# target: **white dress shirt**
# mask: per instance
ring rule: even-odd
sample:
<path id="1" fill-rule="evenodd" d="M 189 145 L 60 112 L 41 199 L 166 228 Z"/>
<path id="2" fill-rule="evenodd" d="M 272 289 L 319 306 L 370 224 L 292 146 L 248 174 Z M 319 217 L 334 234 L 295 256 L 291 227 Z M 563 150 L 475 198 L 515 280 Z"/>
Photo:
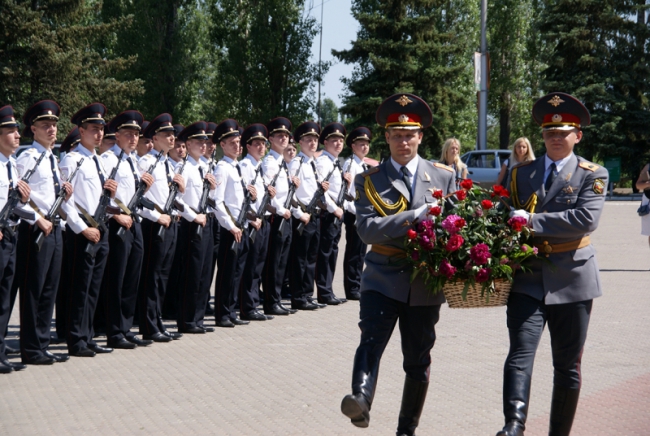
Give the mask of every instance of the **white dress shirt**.
<path id="1" fill-rule="evenodd" d="M 356 190 L 354 181 L 357 175 L 363 173 L 367 168 L 367 164 L 365 164 L 363 160 L 356 155 L 352 154 L 351 159 L 347 158 L 343 166 L 343 173 L 350 173 L 352 180 L 348 188 L 348 195 L 354 199 L 356 195 Z M 345 204 L 345 210 L 353 214 L 356 214 L 355 202 L 346 200 L 344 204 Z"/>
<path id="2" fill-rule="evenodd" d="M 169 159 L 163 159 L 153 170 L 152 175 L 154 182 L 147 192 L 145 193 L 145 197 L 153 202 L 161 209 L 164 207 L 169 197 L 171 182 L 174 176 L 179 170 L 179 164 L 175 168 L 169 163 Z M 155 161 L 159 151 L 152 150 L 138 160 L 138 165 L 142 174 L 147 171 Z M 153 210 L 143 209 L 140 215 L 156 223 L 162 214 L 154 208 Z M 177 198 L 180 199 L 180 194 Z"/>
<path id="3" fill-rule="evenodd" d="M 137 164 L 128 152 L 124 152 L 120 165 L 116 174 L 115 179 L 118 185 L 115 197 L 110 204 L 115 207 L 119 207 L 114 199 L 118 199 L 127 207 L 134 194 L 140 179 L 140 172 Z M 113 147 L 105 152 L 100 156 L 103 162 L 103 165 L 107 172 L 112 172 L 113 168 L 117 165 L 119 156 L 122 151 L 118 145 L 114 145 Z"/>
<path id="4" fill-rule="evenodd" d="M 13 159 L 6 157 L 4 154 L 0 153 L 0 209 L 4 208 L 9 198 L 9 190 L 10 184 L 13 189 L 16 189 L 18 179 L 18 171 Z M 8 167 L 11 167 L 12 178 L 10 182 L 9 178 Z"/>
<path id="5" fill-rule="evenodd" d="M 203 191 L 205 174 L 207 173 L 205 165 L 189 156 L 183 173 L 186 182 L 185 191 L 182 197 L 183 202 L 186 206 L 184 211 L 180 212 L 181 216 L 189 222 L 193 222 L 199 212 L 199 205 Z M 209 197 L 214 198 L 216 193 L 215 190 L 210 190 Z"/>
<path id="6" fill-rule="evenodd" d="M 48 150 L 39 165 L 35 170 L 30 179 L 29 184 L 31 191 L 30 198 L 37 207 L 37 212 L 30 203 L 18 206 L 29 213 L 39 212 L 45 217 L 56 200 L 54 180 L 54 174 L 55 173 L 60 185 L 61 181 L 61 176 L 56 159 L 51 150 Z M 26 150 L 19 156 L 16 162 L 17 173 L 14 173 L 14 179 L 20 179 L 30 170 L 35 166 L 36 162 L 40 156 L 47 149 L 34 140 L 32 148 Z M 24 220 L 33 225 L 40 216 L 37 213 L 34 220 Z M 55 159 L 54 169 L 54 173 L 52 169 L 51 155 Z"/>
<path id="7" fill-rule="evenodd" d="M 82 207 L 92 216 L 93 216 L 99 204 L 99 200 L 103 191 L 103 186 L 99 173 L 101 172 L 105 182 L 108 178 L 108 174 L 104 169 L 102 165 L 102 161 L 96 153 L 94 149 L 91 151 L 81 144 L 72 152 L 67 154 L 60 165 L 62 180 L 67 180 L 69 175 L 76 169 L 78 161 L 82 158 L 85 158 L 72 182 L 73 189 L 73 193 L 68 200 L 63 203 L 62 208 L 67 216 L 67 224 L 77 235 L 89 227 L 80 216 L 81 211 L 76 206 L 77 204 Z"/>
<path id="8" fill-rule="evenodd" d="M 286 167 L 281 164 L 284 162 L 282 155 L 271 149 L 268 154 L 262 159 L 262 169 L 264 181 L 266 185 L 270 184 L 273 180 L 278 172 L 282 172 L 275 181 L 276 196 L 271 200 L 271 204 L 275 209 L 277 215 L 283 216 L 286 210 L 284 207 L 287 197 L 289 189 L 289 173 L 286 168 Z"/>
<path id="9" fill-rule="evenodd" d="M 265 189 L 265 185 L 263 181 L 263 175 L 260 173 L 264 170 L 260 166 L 261 162 L 258 161 L 249 154 L 247 154 L 239 163 L 242 172 L 242 176 L 246 185 L 252 185 L 256 188 L 257 196 L 256 201 L 251 204 L 253 210 L 257 213 L 259 213 L 259 207 L 266 192 Z M 257 175 L 256 178 L 256 171 L 260 168 Z"/>
<path id="10" fill-rule="evenodd" d="M 239 216 L 245 197 L 244 187 L 242 185 L 243 178 L 240 176 L 236 167 L 238 162 L 226 156 L 217 163 L 215 176 L 216 184 L 215 202 L 216 206 L 215 213 L 220 225 L 229 231 L 236 227 L 235 221 Z"/>
<path id="11" fill-rule="evenodd" d="M 329 181 L 329 188 L 325 195 L 328 212 L 333 213 L 337 208 L 336 199 L 337 201 L 342 185 L 341 169 L 334 167 L 338 159 L 326 151 L 324 151 L 316 160 L 316 166 L 319 174 L 322 174 L 322 178 L 325 178 L 331 172 L 332 174 L 328 181 Z M 320 177 L 319 175 L 319 180 L 323 181 Z"/>
<path id="12" fill-rule="evenodd" d="M 296 189 L 295 194 L 296 200 L 300 203 L 301 207 L 292 207 L 292 213 L 295 218 L 300 219 L 304 214 L 302 207 L 306 207 L 309 205 L 319 187 L 319 184 L 327 174 L 320 174 L 315 161 L 301 152 L 289 163 L 289 171 L 293 174 L 297 171 L 300 164 L 300 157 L 305 158 L 298 174 L 301 181 L 300 186 Z M 325 194 L 324 198 L 330 210 L 330 203 L 335 205 L 333 200 Z M 316 167 L 316 172 L 312 171 L 314 166 Z"/>

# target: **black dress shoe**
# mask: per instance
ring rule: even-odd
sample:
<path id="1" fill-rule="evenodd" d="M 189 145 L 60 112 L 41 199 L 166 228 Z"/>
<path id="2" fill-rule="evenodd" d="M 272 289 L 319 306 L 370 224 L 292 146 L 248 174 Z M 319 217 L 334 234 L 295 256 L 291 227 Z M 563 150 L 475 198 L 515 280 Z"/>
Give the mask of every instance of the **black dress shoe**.
<path id="1" fill-rule="evenodd" d="M 46 350 L 44 354 L 48 357 L 49 357 L 55 360 L 55 362 L 60 363 L 65 362 L 69 360 L 69 355 L 63 354 L 54 354 L 47 350 Z"/>
<path id="2" fill-rule="evenodd" d="M 274 304 L 269 310 L 264 310 L 264 314 L 268 316 L 270 315 L 283 316 L 287 316 L 291 313 L 287 310 L 283 310 L 278 304 Z"/>
<path id="3" fill-rule="evenodd" d="M 351 293 L 346 296 L 347 298 L 347 300 L 352 300 L 356 301 L 360 300 L 360 293 L 358 292 L 355 292 Z"/>
<path id="4" fill-rule="evenodd" d="M 318 307 L 319 308 L 323 308 L 327 307 L 327 304 L 321 303 L 318 302 L 317 299 L 312 298 L 308 298 L 307 301 L 311 304 L 312 304 Z"/>
<path id="5" fill-rule="evenodd" d="M 171 342 L 172 340 L 173 339 L 159 332 L 157 332 L 152 335 L 143 335 L 143 339 L 147 340 L 151 340 L 155 342 L 165 343 L 166 342 Z"/>
<path id="6" fill-rule="evenodd" d="M 55 336 L 57 337 L 53 336 L 50 339 L 50 343 L 53 344 L 61 344 L 66 342 L 66 339 L 61 337 Z"/>
<path id="7" fill-rule="evenodd" d="M 32 359 L 23 359 L 22 362 L 23 364 L 36 365 L 51 365 L 55 363 L 55 359 L 48 357 L 44 355 L 42 355 Z"/>
<path id="8" fill-rule="evenodd" d="M 162 332 L 164 335 L 169 337 L 173 340 L 178 340 L 183 337 L 183 334 L 179 332 L 172 332 L 165 330 L 166 331 Z"/>
<path id="9" fill-rule="evenodd" d="M 227 319 L 221 319 L 216 321 L 215 325 L 218 327 L 230 328 L 234 328 L 236 326 L 235 325 L 230 319 L 226 318 Z"/>
<path id="10" fill-rule="evenodd" d="M 13 369 L 15 371 L 19 371 L 27 368 L 27 366 L 21 363 L 15 362 L 10 362 L 6 361 Z"/>
<path id="11" fill-rule="evenodd" d="M 130 337 L 126 337 L 126 340 L 138 346 L 148 346 L 154 343 L 152 340 L 147 340 L 141 339 L 136 336 L 128 336 Z"/>
<path id="12" fill-rule="evenodd" d="M 234 318 L 230 320 L 235 325 L 247 325 L 251 322 L 250 321 L 237 318 Z"/>
<path id="13" fill-rule="evenodd" d="M 206 333 L 210 333 L 215 331 L 216 330 L 212 327 L 204 326 L 200 326 Z"/>
<path id="14" fill-rule="evenodd" d="M 246 314 L 242 314 L 241 317 L 242 320 L 255 321 L 265 321 L 267 320 L 267 316 L 257 311 L 256 311 L 251 312 Z"/>
<path id="15" fill-rule="evenodd" d="M 519 421 L 515 420 L 510 420 L 502 430 L 497 433 L 497 436 L 524 436 L 525 425 Z"/>
<path id="16" fill-rule="evenodd" d="M 125 338 L 120 338 L 119 340 L 113 341 L 108 341 L 107 344 L 111 347 L 115 349 L 134 349 L 138 346 L 134 343 L 129 341 Z"/>
<path id="17" fill-rule="evenodd" d="M 97 344 L 88 344 L 88 348 L 98 354 L 105 354 L 113 352 L 113 348 L 107 347 L 102 347 Z"/>
<path id="18" fill-rule="evenodd" d="M 8 374 L 14 371 L 13 366 L 8 360 L 0 360 L 0 374 Z"/>
<path id="19" fill-rule="evenodd" d="M 355 426 L 363 428 L 367 428 L 369 424 L 369 413 L 370 407 L 363 394 L 359 393 L 355 394 L 347 395 L 342 399 L 341 408 L 342 413 L 348 417 Z"/>
<path id="20" fill-rule="evenodd" d="M 319 303 L 327 305 L 338 305 L 342 303 L 342 301 L 335 297 L 330 297 L 330 298 L 319 300 Z"/>
<path id="21" fill-rule="evenodd" d="M 20 350 L 19 349 L 15 349 L 11 347 L 5 345 L 5 354 L 8 355 L 15 355 L 20 354 Z"/>
<path id="22" fill-rule="evenodd" d="M 297 309 L 289 308 L 285 306 L 281 303 L 278 304 L 278 305 L 280 308 L 281 309 L 289 312 L 289 314 L 293 314 L 297 313 Z"/>
<path id="23" fill-rule="evenodd" d="M 70 352 L 69 354 L 73 356 L 80 357 L 93 357 L 97 354 L 92 350 L 86 347 L 84 347 L 80 349 L 79 350 Z"/>
<path id="24" fill-rule="evenodd" d="M 192 327 L 182 329 L 183 334 L 184 333 L 193 334 L 205 334 L 206 332 L 205 330 L 200 327 L 196 326 Z"/>
<path id="25" fill-rule="evenodd" d="M 308 302 L 297 301 L 299 302 L 292 302 L 292 308 L 298 310 L 315 310 L 319 308 L 320 307 L 316 305 Z"/>

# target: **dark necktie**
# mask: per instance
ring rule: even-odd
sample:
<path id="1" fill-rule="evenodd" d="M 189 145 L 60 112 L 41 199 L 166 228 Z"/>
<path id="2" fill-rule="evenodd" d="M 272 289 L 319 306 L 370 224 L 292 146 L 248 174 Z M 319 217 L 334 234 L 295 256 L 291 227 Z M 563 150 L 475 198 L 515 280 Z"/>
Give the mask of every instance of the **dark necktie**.
<path id="1" fill-rule="evenodd" d="M 235 166 L 237 170 L 238 174 L 240 178 L 240 182 L 244 193 L 246 193 L 247 192 L 246 185 L 243 179 L 241 169 L 238 163 L 236 163 Z"/>
<path id="2" fill-rule="evenodd" d="M 130 166 L 132 171 L 136 188 L 139 182 L 139 180 L 137 172 L 131 158 L 129 157 L 126 158 L 126 159 Z"/>
<path id="3" fill-rule="evenodd" d="M 14 189 L 14 185 L 13 183 L 11 165 L 12 167 L 11 161 L 9 160 L 6 165 L 7 169 L 9 184 L 8 191 L 10 192 Z"/>
<path id="4" fill-rule="evenodd" d="M 402 179 L 404 182 L 412 198 L 412 186 L 410 180 L 410 172 L 406 166 L 402 166 L 400 170 L 402 174 Z"/>
<path id="5" fill-rule="evenodd" d="M 317 182 L 319 181 L 318 175 L 315 163 L 313 160 L 310 163 L 313 170 L 314 175 Z"/>
<path id="6" fill-rule="evenodd" d="M 58 195 L 60 191 L 60 182 L 58 176 L 57 176 L 55 159 L 53 154 L 50 154 L 50 157 L 51 169 L 53 177 L 55 193 L 55 196 L 59 196 Z"/>
<path id="7" fill-rule="evenodd" d="M 549 168 L 550 170 L 549 174 L 547 177 L 545 184 L 545 191 L 548 192 L 553 182 L 556 178 L 558 174 L 556 164 L 552 163 Z"/>
<path id="8" fill-rule="evenodd" d="M 204 174 L 203 167 L 199 166 L 199 172 L 202 180 L 203 180 L 205 176 Z"/>
<path id="9" fill-rule="evenodd" d="M 168 182 L 168 186 L 171 187 L 172 182 L 173 178 L 170 173 L 171 173 L 169 165 L 169 163 L 166 159 L 165 162 L 165 168 L 167 180 Z"/>
<path id="10" fill-rule="evenodd" d="M 362 166 L 364 172 L 368 170 L 369 166 L 365 163 L 363 163 Z"/>
<path id="11" fill-rule="evenodd" d="M 105 183 L 105 178 L 101 169 L 99 161 L 96 154 L 95 156 L 94 154 L 93 159 L 94 161 L 99 175 L 102 189 Z"/>

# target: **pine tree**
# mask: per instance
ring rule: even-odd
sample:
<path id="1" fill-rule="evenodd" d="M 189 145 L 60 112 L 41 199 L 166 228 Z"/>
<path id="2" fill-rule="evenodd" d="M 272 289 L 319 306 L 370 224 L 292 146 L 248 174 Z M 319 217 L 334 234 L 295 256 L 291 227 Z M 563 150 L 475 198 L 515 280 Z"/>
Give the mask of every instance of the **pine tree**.
<path id="1" fill-rule="evenodd" d="M 70 127 L 69 118 L 80 108 L 94 101 L 102 101 L 113 114 L 130 104 L 131 100 L 142 92 L 142 82 L 138 80 L 117 81 L 115 75 L 131 66 L 135 59 L 112 56 L 108 56 L 97 48 L 98 41 L 119 27 L 128 27 L 129 21 L 123 18 L 105 22 L 100 21 L 97 3 L 77 0 L 38 1 L 4 0 L 0 8 L 0 105 L 11 104 L 20 117 L 36 100 L 51 99 L 59 103 L 62 109 L 59 136 L 64 137 Z"/>
<path id="2" fill-rule="evenodd" d="M 423 98 L 430 105 L 434 115 L 433 125 L 425 134 L 421 148 L 422 153 L 431 157 L 438 155 L 445 138 L 449 136 L 459 137 L 462 142 L 473 144 L 476 136 L 476 111 L 475 94 L 473 90 L 471 55 L 478 44 L 478 2 L 458 0 L 389 0 L 381 2 L 374 0 L 355 0 L 352 6 L 353 16 L 361 23 L 356 39 L 349 50 L 333 51 L 334 56 L 346 63 L 356 65 L 351 78 L 343 78 L 347 91 L 340 111 L 351 119 L 353 125 L 365 125 L 374 128 L 379 133 L 375 120 L 375 113 L 382 100 L 395 93 L 402 92 L 411 92 Z M 382 135 L 375 134 L 374 143 L 385 150 L 386 146 Z"/>

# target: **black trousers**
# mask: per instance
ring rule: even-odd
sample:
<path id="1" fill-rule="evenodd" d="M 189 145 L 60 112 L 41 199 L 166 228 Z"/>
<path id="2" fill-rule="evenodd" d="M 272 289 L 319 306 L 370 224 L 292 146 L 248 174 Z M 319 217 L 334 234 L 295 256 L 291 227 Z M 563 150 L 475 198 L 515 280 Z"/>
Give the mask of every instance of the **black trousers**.
<path id="1" fill-rule="evenodd" d="M 129 230 L 125 230 L 124 241 L 116 234 L 121 227 L 115 220 L 109 220 L 109 254 L 102 284 L 102 296 L 104 300 L 105 320 L 106 332 L 108 341 L 117 341 L 124 338 L 134 336 L 130 330 L 133 325 L 136 304 L 144 249 L 143 244 L 142 232 L 140 223 L 134 222 Z"/>
<path id="2" fill-rule="evenodd" d="M 165 229 L 163 242 L 156 236 L 161 225 L 144 218 L 141 224 L 142 229 L 144 252 L 143 262 L 138 293 L 139 332 L 144 335 L 151 335 L 165 331 L 162 319 L 162 305 L 173 261 L 177 239 L 177 226 L 171 225 Z"/>
<path id="3" fill-rule="evenodd" d="M 211 272 L 212 250 L 213 244 L 211 218 L 203 227 L 196 223 L 181 219 L 179 244 L 183 245 L 181 263 L 182 267 L 180 285 L 180 306 L 178 312 L 177 324 L 180 332 L 190 328 L 202 326 L 204 322 L 205 313 L 211 282 Z M 202 236 L 200 240 L 195 238 L 197 228 L 200 228 Z"/>
<path id="4" fill-rule="evenodd" d="M 216 321 L 236 318 L 236 311 L 237 293 L 240 283 L 249 249 L 249 238 L 244 234 L 236 252 L 231 250 L 234 237 L 231 232 L 223 227 L 221 227 L 218 262 L 217 263 L 217 275 L 215 283 L 215 317 Z"/>
<path id="5" fill-rule="evenodd" d="M 579 389 L 581 385 L 581 376 L 580 372 L 581 358 L 586 338 L 593 300 L 557 305 L 547 305 L 543 302 L 521 293 L 512 293 L 509 298 L 507 309 L 507 323 L 510 340 L 510 350 L 504 366 L 504 371 L 517 370 L 532 376 L 535 355 L 544 327 L 548 323 L 551 340 L 552 357 L 554 369 L 554 385 L 570 389 Z M 513 391 L 504 385 L 504 392 Z"/>
<path id="6" fill-rule="evenodd" d="M 344 255 L 343 267 L 344 287 L 346 297 L 350 297 L 352 293 L 360 293 L 361 278 L 365 257 L 367 250 L 367 245 L 361 239 L 358 234 L 356 226 L 356 215 L 349 212 L 345 212 L 344 217 L 344 221 L 346 233 L 346 245 Z"/>
<path id="7" fill-rule="evenodd" d="M 178 319 L 178 308 L 180 304 L 180 281 L 182 273 L 182 255 L 183 245 L 177 240 L 173 261 L 169 276 L 162 307 L 162 315 L 163 319 Z M 176 227 L 176 233 L 180 235 L 180 222 L 177 222 L 170 224 Z"/>
<path id="8" fill-rule="evenodd" d="M 289 256 L 292 237 L 291 218 L 284 225 L 288 227 L 287 230 L 281 233 L 279 231 L 280 225 L 284 218 L 277 215 L 271 215 L 268 222 L 270 230 L 269 231 L 267 256 L 263 271 L 262 278 L 264 293 L 264 310 L 270 310 L 273 305 L 281 303 L 281 294 L 285 273 Z"/>
<path id="9" fill-rule="evenodd" d="M 301 220 L 293 220 L 293 226 L 294 230 L 292 238 L 291 248 L 292 258 L 289 266 L 290 270 L 290 280 L 291 296 L 292 302 L 306 302 L 308 297 L 313 295 L 320 236 L 320 216 L 313 214 L 309 222 L 304 228 L 302 235 L 296 230 Z"/>
<path id="10" fill-rule="evenodd" d="M 107 233 L 102 233 L 95 258 L 85 253 L 89 240 L 81 234 L 76 234 L 70 227 L 66 225 L 65 240 L 69 256 L 69 261 L 67 265 L 70 289 L 68 308 L 67 337 L 68 350 L 73 353 L 89 345 L 95 344 L 94 335 L 93 320 L 97 304 L 104 272 L 109 250 Z"/>
<path id="11" fill-rule="evenodd" d="M 259 293 L 261 282 L 262 273 L 265 265 L 266 256 L 268 248 L 268 242 L 270 231 L 270 226 L 268 222 L 263 222 L 260 230 L 256 232 L 255 241 L 253 242 L 249 241 L 249 248 L 239 289 L 239 302 L 240 314 L 244 314 L 252 312 L 256 310 L 259 303 Z"/>
<path id="12" fill-rule="evenodd" d="M 64 226 L 62 229 L 62 243 L 60 276 L 58 290 L 56 295 L 55 310 L 55 319 L 56 335 L 59 340 L 65 340 L 67 333 L 68 305 L 70 288 L 68 274 L 68 270 L 67 266 L 69 262 L 67 246 L 65 242 L 67 233 Z"/>
<path id="13" fill-rule="evenodd" d="M 0 360 L 6 360 L 5 343 L 5 338 L 7 331 L 8 324 L 11 313 L 10 303 L 11 297 L 11 290 L 15 272 L 16 250 L 16 236 L 10 236 L 7 232 L 3 232 L 3 237 L 0 241 Z"/>
<path id="14" fill-rule="evenodd" d="M 430 352 L 434 345 L 436 337 L 435 326 L 439 319 L 440 305 L 426 306 L 411 306 L 388 297 L 376 291 L 365 291 L 361 293 L 360 304 L 360 321 L 361 339 L 355 355 L 352 382 L 352 393 L 363 393 L 369 401 L 372 401 L 379 368 L 380 360 L 396 324 L 399 322 L 403 359 L 403 368 L 407 376 L 416 381 L 425 382 L 429 381 L 429 369 L 431 361 Z"/>
<path id="15" fill-rule="evenodd" d="M 334 277 L 339 250 L 338 245 L 341 235 L 341 229 L 342 223 L 333 213 L 325 212 L 321 216 L 320 221 L 319 246 L 317 258 L 315 279 L 317 290 L 318 299 L 322 302 L 327 299 L 334 298 L 335 296 L 332 285 Z"/>
<path id="16" fill-rule="evenodd" d="M 58 289 L 61 270 L 61 255 L 63 247 L 62 231 L 60 226 L 53 227 L 52 232 L 44 239 L 40 252 L 35 250 L 34 240 L 41 232 L 37 226 L 22 222 L 19 227 L 19 232 L 17 248 L 16 273 L 14 281 L 14 287 L 18 286 L 20 293 L 20 339 L 21 359 L 28 361 L 43 356 L 50 343 L 50 328 Z"/>

